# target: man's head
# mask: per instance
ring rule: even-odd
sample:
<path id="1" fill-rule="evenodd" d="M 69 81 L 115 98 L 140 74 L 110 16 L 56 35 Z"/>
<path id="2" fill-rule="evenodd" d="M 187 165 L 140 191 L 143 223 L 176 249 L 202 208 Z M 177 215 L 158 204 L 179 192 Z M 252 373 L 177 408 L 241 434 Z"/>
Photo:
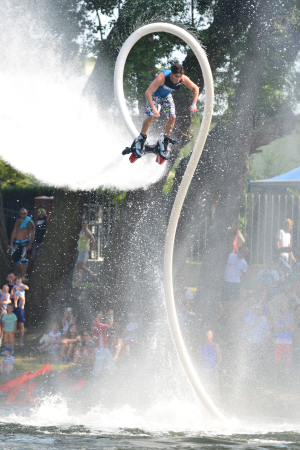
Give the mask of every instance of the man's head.
<path id="1" fill-rule="evenodd" d="M 182 65 L 177 63 L 171 67 L 171 80 L 174 84 L 178 84 L 182 78 L 182 77 L 184 74 L 184 70 Z"/>
<path id="2" fill-rule="evenodd" d="M 85 230 L 87 229 L 89 224 L 88 219 L 87 221 L 86 219 L 82 221 L 82 229 Z"/>
<path id="3" fill-rule="evenodd" d="M 102 322 L 102 320 L 104 320 L 103 310 L 102 312 L 101 310 L 96 313 L 95 321 L 98 322 Z"/>
<path id="4" fill-rule="evenodd" d="M 213 338 L 213 331 L 211 329 L 207 329 L 205 332 L 205 337 L 208 342 L 212 342 Z"/>
<path id="5" fill-rule="evenodd" d="M 46 214 L 46 209 L 45 205 L 41 204 L 42 205 L 39 205 L 37 209 L 38 213 L 38 217 L 43 218 Z"/>
<path id="6" fill-rule="evenodd" d="M 237 254 L 238 259 L 242 259 L 246 258 L 247 254 L 248 256 L 249 250 L 247 247 L 243 247 L 240 249 L 239 250 Z"/>
<path id="7" fill-rule="evenodd" d="M 27 212 L 26 208 L 22 207 L 21 209 L 20 207 L 19 214 L 21 218 L 22 219 L 23 219 L 27 216 Z"/>
<path id="8" fill-rule="evenodd" d="M 7 280 L 9 284 L 13 284 L 15 281 L 15 275 L 12 273 L 11 273 L 7 275 L 6 280 Z"/>
<path id="9" fill-rule="evenodd" d="M 288 232 L 292 229 L 293 225 L 293 221 L 290 219 L 286 219 L 284 222 L 283 227 L 284 225 L 284 229 L 287 233 Z"/>

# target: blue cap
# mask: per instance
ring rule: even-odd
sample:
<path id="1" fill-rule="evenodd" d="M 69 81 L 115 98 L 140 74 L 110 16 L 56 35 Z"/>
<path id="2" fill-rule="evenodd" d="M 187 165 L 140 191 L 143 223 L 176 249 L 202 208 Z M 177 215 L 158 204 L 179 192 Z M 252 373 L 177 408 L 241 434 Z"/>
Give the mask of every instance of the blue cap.
<path id="1" fill-rule="evenodd" d="M 8 346 L 7 346 L 3 349 L 2 354 L 6 351 L 9 351 L 11 354 L 13 351 L 12 347 Z"/>

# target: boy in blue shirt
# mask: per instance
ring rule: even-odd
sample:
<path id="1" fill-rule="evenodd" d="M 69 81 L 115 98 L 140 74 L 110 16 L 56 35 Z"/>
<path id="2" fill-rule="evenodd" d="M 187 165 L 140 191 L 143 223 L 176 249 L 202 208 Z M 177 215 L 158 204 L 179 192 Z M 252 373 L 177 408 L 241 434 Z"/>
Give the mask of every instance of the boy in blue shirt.
<path id="1" fill-rule="evenodd" d="M 4 356 L 2 363 L 0 365 L 0 371 L 1 373 L 5 373 L 8 375 L 12 372 L 15 362 L 15 360 L 13 356 L 12 357 L 13 350 L 10 346 L 6 346 L 2 352 L 2 353 Z"/>

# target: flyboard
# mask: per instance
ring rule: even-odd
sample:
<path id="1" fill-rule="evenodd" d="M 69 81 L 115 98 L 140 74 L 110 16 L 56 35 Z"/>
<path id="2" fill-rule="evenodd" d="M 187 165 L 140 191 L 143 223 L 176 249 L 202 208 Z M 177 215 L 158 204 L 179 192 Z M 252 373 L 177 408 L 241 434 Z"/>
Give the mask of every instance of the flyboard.
<path id="1" fill-rule="evenodd" d="M 143 36 L 157 32 L 164 32 L 172 34 L 182 39 L 193 51 L 198 60 L 203 74 L 205 89 L 205 100 L 203 117 L 199 133 L 191 156 L 176 197 L 171 214 L 167 231 L 165 244 L 164 265 L 164 285 L 168 317 L 173 338 L 182 364 L 195 391 L 199 398 L 210 413 L 217 419 L 224 423 L 228 422 L 225 417 L 212 401 L 203 386 L 193 366 L 185 346 L 178 321 L 176 311 L 173 292 L 173 279 L 172 272 L 173 250 L 176 230 L 182 206 L 188 189 L 202 152 L 209 130 L 212 116 L 214 96 L 213 84 L 213 80 L 210 67 L 205 52 L 197 40 L 187 31 L 179 27 L 169 23 L 153 23 L 144 26 L 138 29 L 126 40 L 121 49 L 116 62 L 114 76 L 114 85 L 116 101 L 121 115 L 126 127 L 134 140 L 139 134 L 131 119 L 126 105 L 123 88 L 123 75 L 125 63 L 128 55 L 134 44 Z"/>

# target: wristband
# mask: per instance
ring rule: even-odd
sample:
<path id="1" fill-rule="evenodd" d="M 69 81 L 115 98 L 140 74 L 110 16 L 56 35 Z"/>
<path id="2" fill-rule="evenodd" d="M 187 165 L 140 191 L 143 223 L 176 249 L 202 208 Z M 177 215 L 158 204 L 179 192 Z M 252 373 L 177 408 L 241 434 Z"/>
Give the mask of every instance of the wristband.
<path id="1" fill-rule="evenodd" d="M 196 103 L 192 103 L 192 105 L 196 106 Z"/>

